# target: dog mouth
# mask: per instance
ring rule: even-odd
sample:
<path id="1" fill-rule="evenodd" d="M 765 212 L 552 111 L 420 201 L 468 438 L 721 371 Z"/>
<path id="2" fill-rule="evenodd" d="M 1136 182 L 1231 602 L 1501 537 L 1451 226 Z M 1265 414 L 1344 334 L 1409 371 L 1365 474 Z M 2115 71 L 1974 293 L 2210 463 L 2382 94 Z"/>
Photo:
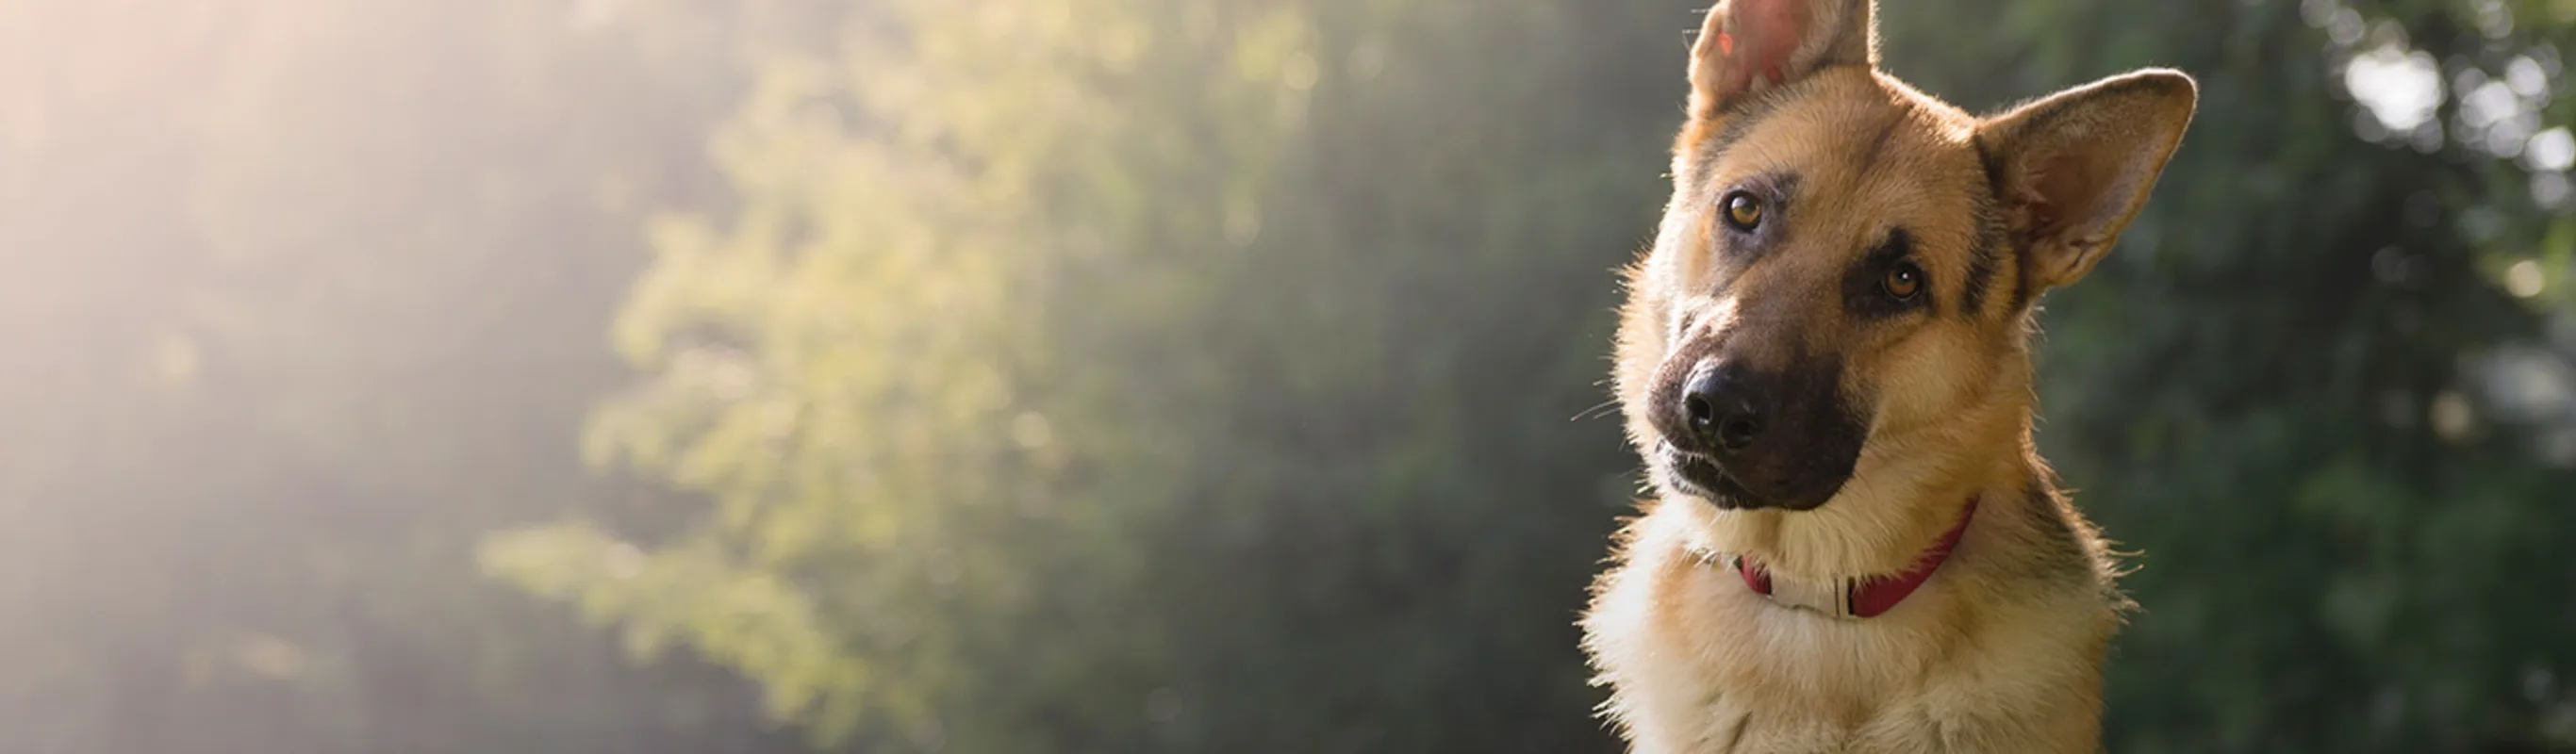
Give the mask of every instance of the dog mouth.
<path id="1" fill-rule="evenodd" d="M 1661 442 L 1654 465 L 1663 472 L 1656 475 L 1659 482 L 1671 492 L 1706 500 L 1720 509 L 1751 509 L 1788 506 L 1775 503 L 1755 494 L 1731 476 L 1713 459 L 1682 450 L 1668 442 Z"/>

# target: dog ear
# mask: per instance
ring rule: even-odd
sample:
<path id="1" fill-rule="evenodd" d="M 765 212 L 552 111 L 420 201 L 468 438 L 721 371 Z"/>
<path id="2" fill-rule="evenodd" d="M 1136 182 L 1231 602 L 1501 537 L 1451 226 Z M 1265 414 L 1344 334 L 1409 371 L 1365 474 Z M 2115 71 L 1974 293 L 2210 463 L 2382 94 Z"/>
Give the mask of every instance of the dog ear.
<path id="1" fill-rule="evenodd" d="M 1723 0 L 1709 12 L 1693 50 L 1689 79 L 1693 86 L 1691 113 L 1695 119 L 1712 120 L 1730 105 L 1770 87 L 1788 83 L 1829 65 L 1850 64 L 1877 65 L 1873 0 Z"/>
<path id="2" fill-rule="evenodd" d="M 2085 275 L 2108 251 L 2145 202 L 2161 172 L 2178 145 L 2196 108 L 2196 86 L 2189 76 L 2167 69 L 2150 69 L 2105 79 L 2040 99 L 1980 123 L 1977 137 L 1989 162 L 1988 171 L 2020 253 L 2024 288 L 2032 293 L 2069 284 Z"/>

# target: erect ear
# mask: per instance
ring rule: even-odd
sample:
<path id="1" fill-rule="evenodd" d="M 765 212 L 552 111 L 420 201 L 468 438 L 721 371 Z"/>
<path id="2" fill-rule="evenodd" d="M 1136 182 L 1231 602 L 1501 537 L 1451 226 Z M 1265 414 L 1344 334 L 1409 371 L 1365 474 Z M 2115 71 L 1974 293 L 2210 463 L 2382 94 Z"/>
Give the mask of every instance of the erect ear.
<path id="1" fill-rule="evenodd" d="M 2020 256 L 2024 289 L 2031 293 L 2072 283 L 2094 267 L 2136 215 L 2180 141 L 2196 107 L 2196 86 L 2190 77 L 2168 69 L 2150 69 L 2117 76 L 2048 96 L 1982 122 L 1977 135 Z"/>
<path id="2" fill-rule="evenodd" d="M 1841 64 L 1876 65 L 1874 0 L 1723 0 L 1709 12 L 1694 48 L 1689 77 L 1694 89 L 1691 112 L 1696 119 L 1712 119 L 1727 106 L 1770 87 L 1796 80 L 1826 66 Z"/>

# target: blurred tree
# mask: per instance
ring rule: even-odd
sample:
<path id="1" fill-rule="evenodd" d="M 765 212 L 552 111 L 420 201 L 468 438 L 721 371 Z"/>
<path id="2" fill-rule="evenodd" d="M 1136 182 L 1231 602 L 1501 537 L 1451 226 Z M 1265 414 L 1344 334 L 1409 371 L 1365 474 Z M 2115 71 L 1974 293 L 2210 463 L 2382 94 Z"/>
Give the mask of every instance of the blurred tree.
<path id="1" fill-rule="evenodd" d="M 779 707 L 829 739 L 969 750 L 1559 750 L 1603 747 L 1569 623 L 1603 536 L 1630 493 L 1612 423 L 1571 421 L 1593 403 L 1613 277 L 1652 214 L 1659 154 L 1673 87 L 1597 87 L 1641 68 L 1679 72 L 1681 2 L 1604 14 L 1540 1 L 1471 9 L 1432 3 L 1180 3 L 1098 0 L 1040 9 L 998 3 L 901 5 L 834 60 L 781 61 L 718 146 L 743 200 L 733 217 L 674 219 L 657 232 L 660 262 L 629 300 L 620 345 L 656 378 L 595 420 L 597 448 L 716 497 L 717 508 L 692 532 L 635 546 L 609 522 L 532 530 L 494 540 L 486 562 L 540 591 L 568 597 L 650 645 L 675 637 L 765 680 Z M 1530 48 L 1561 53 L 1524 70 L 1495 65 Z"/>
<path id="2" fill-rule="evenodd" d="M 775 57 L 714 147 L 734 195 L 653 224 L 657 258 L 615 324 L 617 346 L 649 379 L 592 417 L 592 453 L 713 499 L 696 517 L 595 510 L 488 541 L 485 565 L 621 629 L 639 650 L 682 644 L 760 680 L 775 712 L 854 748 L 978 751 L 1605 751 L 1569 625 L 1613 519 L 1635 488 L 1612 421 L 1570 421 L 1597 402 L 1617 266 L 1651 228 L 1694 3 L 1085 0 L 1049 5 L 921 0 L 859 13 L 824 54 Z M 2562 437 L 2575 410 L 2543 400 L 2570 358 L 2569 301 L 2563 50 L 2575 22 L 2561 2 L 2191 0 L 2180 4 L 2017 3 L 1990 15 L 1919 3 L 1885 8 L 1891 69 L 1965 105 L 1990 107 L 2144 64 L 2178 65 L 2202 78 L 2203 112 L 2156 201 L 2101 272 L 2051 301 L 2043 360 L 2049 453 L 2114 535 L 2145 552 L 2131 586 L 2148 608 L 2121 644 L 2113 674 L 2114 751 L 2533 750 L 2572 745 L 2570 574 L 2549 556 L 2570 541 Z"/>
<path id="3" fill-rule="evenodd" d="M 2128 585 L 2147 608 L 2121 642 L 2112 672 L 2113 751 L 2520 751 L 2576 748 L 2576 699 L 2560 680 L 2576 670 L 2576 577 L 2561 556 L 2576 540 L 2565 426 L 2484 390 L 2497 354 L 2540 358 L 2539 389 L 2565 395 L 2572 342 L 2537 343 L 2547 314 L 2570 317 L 2566 161 L 2506 160 L 2567 131 L 2571 111 L 2559 53 L 2576 35 L 2576 8 L 2563 3 L 2212 0 L 2161 4 L 2019 3 L 1997 18 L 1890 3 L 1892 67 L 1965 103 L 1994 104 L 2141 65 L 2177 65 L 2203 81 L 2201 112 L 2156 199 L 2103 269 L 2050 301 L 2043 354 L 2044 447 L 2112 535 L 2144 552 Z M 2517 75 L 2520 88 L 2482 105 L 2469 93 Z M 2523 260 L 2530 290 L 2518 302 L 2501 275 Z"/>
<path id="4" fill-rule="evenodd" d="M 821 740 L 970 751 L 1131 750 L 1153 740 L 1169 706 L 1155 604 L 1143 524 L 1174 503 L 1173 483 L 1200 452 L 1177 422 L 1221 393 L 1220 378 L 1179 339 L 1223 301 L 1200 280 L 1242 254 L 1281 133 L 1302 113 L 1308 27 L 1298 14 L 1257 4 L 1102 0 L 1060 4 L 901 2 L 857 22 L 840 56 L 777 59 L 715 149 L 741 200 L 731 217 L 678 216 L 656 223 L 657 264 L 632 294 L 617 331 L 621 350 L 657 378 L 598 416 L 592 445 L 714 497 L 709 519 L 643 554 L 606 532 L 578 523 L 496 539 L 486 562 L 543 592 L 576 597 L 593 616 L 619 619 L 642 649 L 677 638 L 764 681 L 775 712 L 808 722 Z"/>

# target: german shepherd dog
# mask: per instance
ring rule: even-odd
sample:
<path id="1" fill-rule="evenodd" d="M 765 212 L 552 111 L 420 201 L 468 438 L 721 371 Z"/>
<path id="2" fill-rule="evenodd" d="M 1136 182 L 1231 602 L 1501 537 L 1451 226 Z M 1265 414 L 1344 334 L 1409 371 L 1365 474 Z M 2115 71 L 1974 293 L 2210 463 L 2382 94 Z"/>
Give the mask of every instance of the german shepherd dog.
<path id="1" fill-rule="evenodd" d="M 1673 150 L 1673 192 L 1653 245 L 1629 271 L 1613 381 L 1629 440 L 1646 461 L 1656 498 L 1623 530 L 1612 570 L 1599 579 L 1583 622 L 1585 649 L 1611 697 L 1602 707 L 1637 752 L 2091 752 L 2101 750 L 2101 668 L 2107 643 L 2129 607 L 2108 545 L 2064 496 L 2032 444 L 2034 393 L 2029 340 L 2040 295 L 2086 275 L 2138 213 L 2197 107 L 2194 81 L 2171 69 L 2136 70 L 1977 118 L 1879 71 L 1871 0 L 1727 0 L 1711 11 L 1692 51 L 1687 121 Z"/>

